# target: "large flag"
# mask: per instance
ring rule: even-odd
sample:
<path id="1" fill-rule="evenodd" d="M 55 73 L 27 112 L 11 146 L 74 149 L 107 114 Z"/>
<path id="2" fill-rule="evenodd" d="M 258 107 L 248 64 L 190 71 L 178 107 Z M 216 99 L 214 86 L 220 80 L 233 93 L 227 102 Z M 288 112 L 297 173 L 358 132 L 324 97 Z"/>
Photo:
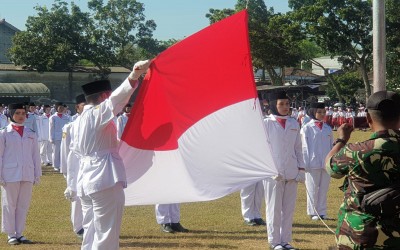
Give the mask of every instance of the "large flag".
<path id="1" fill-rule="evenodd" d="M 264 129 L 262 116 L 254 81 L 249 45 L 247 22 L 247 11 L 243 11 L 212 25 L 172 46 L 154 59 L 144 80 L 122 137 L 120 154 L 125 164 L 128 186 L 125 191 L 127 205 L 163 204 L 211 200 L 219 198 L 266 178 L 277 175 Z"/>

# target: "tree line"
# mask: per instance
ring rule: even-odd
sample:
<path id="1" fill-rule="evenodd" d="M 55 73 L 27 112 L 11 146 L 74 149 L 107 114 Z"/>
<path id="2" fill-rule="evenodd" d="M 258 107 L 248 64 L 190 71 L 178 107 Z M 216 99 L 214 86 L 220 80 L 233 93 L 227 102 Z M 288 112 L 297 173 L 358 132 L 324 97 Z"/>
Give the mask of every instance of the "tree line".
<path id="1" fill-rule="evenodd" d="M 249 34 L 254 68 L 268 72 L 273 85 L 282 85 L 284 81 L 283 68 L 288 67 L 297 67 L 301 64 L 306 65 L 314 64 L 322 68 L 329 83 L 327 93 L 332 98 L 342 102 L 351 102 L 359 88 L 363 89 L 364 97 L 371 95 L 371 86 L 368 79 L 372 69 L 372 0 L 288 0 L 290 11 L 286 13 L 275 13 L 274 9 L 267 7 L 268 0 L 238 0 L 233 9 L 210 9 L 205 15 L 211 24 L 242 10 L 247 7 L 249 14 Z M 13 39 L 13 45 L 9 52 L 10 59 L 17 65 L 23 65 L 27 70 L 46 71 L 73 71 L 80 67 L 93 66 L 100 77 L 108 77 L 110 66 L 121 66 L 129 69 L 133 61 L 153 57 L 178 41 L 174 39 L 161 41 L 154 38 L 153 33 L 157 26 L 153 20 L 147 20 L 144 14 L 145 6 L 137 0 L 109 0 L 105 3 L 101 0 L 88 0 L 89 12 L 82 12 L 79 7 L 72 2 L 69 4 L 61 0 L 55 0 L 51 8 L 36 6 L 37 15 L 28 17 L 25 31 L 17 33 Z M 387 62 L 387 89 L 397 90 L 400 86 L 400 71 L 397 66 L 400 59 L 400 7 L 395 0 L 386 0 Z M 343 66 L 343 74 L 329 74 L 328 70 L 313 59 L 323 55 L 333 57 L 338 57 Z"/>

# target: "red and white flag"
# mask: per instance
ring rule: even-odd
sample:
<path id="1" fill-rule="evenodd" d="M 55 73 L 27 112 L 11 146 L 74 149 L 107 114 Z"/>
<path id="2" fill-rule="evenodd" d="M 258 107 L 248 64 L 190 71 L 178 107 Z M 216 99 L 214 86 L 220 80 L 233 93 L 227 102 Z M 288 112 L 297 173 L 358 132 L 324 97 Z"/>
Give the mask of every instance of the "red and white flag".
<path id="1" fill-rule="evenodd" d="M 128 186 L 125 191 L 127 205 L 164 204 L 212 200 L 222 197 L 263 179 L 277 175 L 265 133 L 261 111 L 254 82 L 248 36 L 247 19 L 247 11 L 243 11 L 212 25 L 172 46 L 154 59 L 143 82 L 123 135 L 120 150 L 120 154 L 125 164 Z"/>

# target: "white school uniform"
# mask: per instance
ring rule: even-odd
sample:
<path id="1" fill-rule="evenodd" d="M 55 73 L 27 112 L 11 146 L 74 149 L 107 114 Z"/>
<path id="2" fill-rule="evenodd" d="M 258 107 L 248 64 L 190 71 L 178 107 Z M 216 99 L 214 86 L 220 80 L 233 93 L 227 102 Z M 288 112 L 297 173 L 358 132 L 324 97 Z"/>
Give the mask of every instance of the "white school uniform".
<path id="1" fill-rule="evenodd" d="M 49 124 L 49 129 L 50 141 L 52 142 L 53 146 L 52 159 L 53 167 L 56 169 L 60 169 L 60 154 L 62 135 L 62 128 L 63 128 L 65 124 L 69 123 L 70 121 L 69 117 L 63 114 L 60 118 L 57 111 L 55 114 L 50 117 Z"/>
<path id="2" fill-rule="evenodd" d="M 30 112 L 28 112 L 27 115 L 27 117 L 24 124 L 25 127 L 29 128 L 35 132 L 37 137 L 39 137 L 38 125 L 39 121 L 38 115 L 34 113 Z"/>
<path id="3" fill-rule="evenodd" d="M 8 121 L 8 120 L 7 116 L 1 113 L 0 114 L 0 128 L 3 128 L 7 126 L 9 122 Z"/>
<path id="4" fill-rule="evenodd" d="M 262 203 L 264 196 L 264 190 L 263 181 L 260 181 L 256 183 L 248 186 L 244 188 L 240 191 L 241 203 L 241 208 L 243 219 L 246 221 L 250 221 L 250 220 L 262 218 L 261 212 L 260 211 L 262 204 Z"/>
<path id="5" fill-rule="evenodd" d="M 179 223 L 180 221 L 180 206 L 179 202 L 174 204 L 156 204 L 155 207 L 156 219 L 158 224 Z"/>
<path id="6" fill-rule="evenodd" d="M 120 140 L 122 136 L 124 129 L 128 121 L 128 117 L 129 118 L 127 114 L 125 113 L 124 113 L 118 117 L 117 120 L 117 138 Z"/>
<path id="7" fill-rule="evenodd" d="M 73 129 L 72 129 L 74 122 L 66 124 L 63 128 L 63 135 L 61 143 L 61 166 L 60 171 L 65 177 L 67 181 L 67 187 L 76 192 L 76 180 L 79 168 L 80 163 L 79 158 L 71 149 L 73 149 Z M 83 219 L 82 206 L 79 198 L 71 201 L 71 216 L 70 216 L 73 229 L 74 232 L 77 233 L 83 228 Z"/>
<path id="8" fill-rule="evenodd" d="M 127 79 L 111 94 L 108 99 L 96 106 L 90 105 L 86 105 L 80 117 L 74 124 L 74 149 L 79 156 L 81 161 L 77 181 L 77 193 L 82 202 L 84 235 L 82 245 L 82 249 L 104 249 L 111 250 L 119 248 L 119 236 L 124 203 L 125 198 L 123 188 L 126 187 L 126 177 L 123 163 L 118 153 L 118 148 L 119 144 L 116 133 L 117 133 L 115 124 L 113 120 L 116 115 L 128 102 L 134 90 Z"/>
<path id="9" fill-rule="evenodd" d="M 2 232 L 7 233 L 9 237 L 20 237 L 25 227 L 27 214 L 32 194 L 32 186 L 34 182 L 38 182 L 42 173 L 41 171 L 40 158 L 37 137 L 34 131 L 29 128 L 24 128 L 23 136 L 21 137 L 19 133 L 13 129 L 12 123 L 0 131 L 0 178 L 7 184 L 1 188 L 2 218 Z"/>
<path id="10" fill-rule="evenodd" d="M 301 129 L 302 142 L 304 162 L 305 162 L 306 174 L 305 173 L 306 181 L 305 181 L 307 192 L 307 214 L 311 216 L 318 215 L 327 215 L 327 194 L 329 187 L 330 177 L 325 169 L 325 158 L 332 148 L 333 138 L 332 128 L 328 125 L 324 123 L 321 129 L 315 125 L 315 120 L 313 120 Z M 316 212 L 313 210 L 315 205 Z"/>
<path id="11" fill-rule="evenodd" d="M 274 161 L 279 173 L 283 180 L 277 180 L 270 178 L 264 180 L 266 207 L 268 242 L 273 245 L 278 244 L 284 245 L 292 240 L 292 229 L 293 217 L 297 192 L 297 183 L 295 180 L 299 172 L 299 168 L 304 168 L 304 163 L 302 153 L 302 149 L 299 124 L 295 119 L 288 117 L 284 128 L 278 123 L 274 115 L 269 115 L 264 121 L 267 134 L 267 140 L 270 145 Z"/>
<path id="12" fill-rule="evenodd" d="M 42 164 L 52 163 L 52 145 L 50 141 L 49 130 L 49 116 L 48 118 L 46 114 L 42 114 L 44 115 L 39 116 L 39 125 L 38 127 L 39 135 L 38 139 L 40 148 L 40 152 L 41 160 Z"/>

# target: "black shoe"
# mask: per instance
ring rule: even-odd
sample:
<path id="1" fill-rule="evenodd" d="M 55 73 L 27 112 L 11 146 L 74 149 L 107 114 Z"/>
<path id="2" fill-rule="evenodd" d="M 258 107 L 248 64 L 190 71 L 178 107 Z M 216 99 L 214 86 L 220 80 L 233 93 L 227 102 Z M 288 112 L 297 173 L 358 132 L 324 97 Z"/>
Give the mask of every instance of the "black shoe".
<path id="1" fill-rule="evenodd" d="M 33 244 L 33 242 L 27 239 L 23 236 L 19 236 L 21 237 L 17 238 L 18 242 L 24 244 Z"/>
<path id="2" fill-rule="evenodd" d="M 262 225 L 262 226 L 266 225 L 266 222 L 261 218 L 257 218 L 253 220 L 256 224 L 257 225 Z"/>
<path id="3" fill-rule="evenodd" d="M 10 237 L 7 242 L 8 242 L 9 245 L 19 245 L 20 243 L 17 239 L 16 237 Z"/>
<path id="4" fill-rule="evenodd" d="M 173 230 L 177 232 L 181 232 L 184 233 L 189 232 L 189 230 L 185 228 L 178 222 L 179 223 L 171 223 L 171 226 Z"/>
<path id="5" fill-rule="evenodd" d="M 169 233 L 173 233 L 175 232 L 171 225 L 171 223 L 166 223 L 168 224 L 161 224 L 161 228 L 162 232 Z"/>
<path id="6" fill-rule="evenodd" d="M 254 219 L 250 220 L 245 220 L 244 223 L 249 226 L 257 226 L 257 224 Z"/>
<path id="7" fill-rule="evenodd" d="M 76 234 L 79 239 L 83 239 L 84 229 L 83 228 L 79 230 Z"/>

